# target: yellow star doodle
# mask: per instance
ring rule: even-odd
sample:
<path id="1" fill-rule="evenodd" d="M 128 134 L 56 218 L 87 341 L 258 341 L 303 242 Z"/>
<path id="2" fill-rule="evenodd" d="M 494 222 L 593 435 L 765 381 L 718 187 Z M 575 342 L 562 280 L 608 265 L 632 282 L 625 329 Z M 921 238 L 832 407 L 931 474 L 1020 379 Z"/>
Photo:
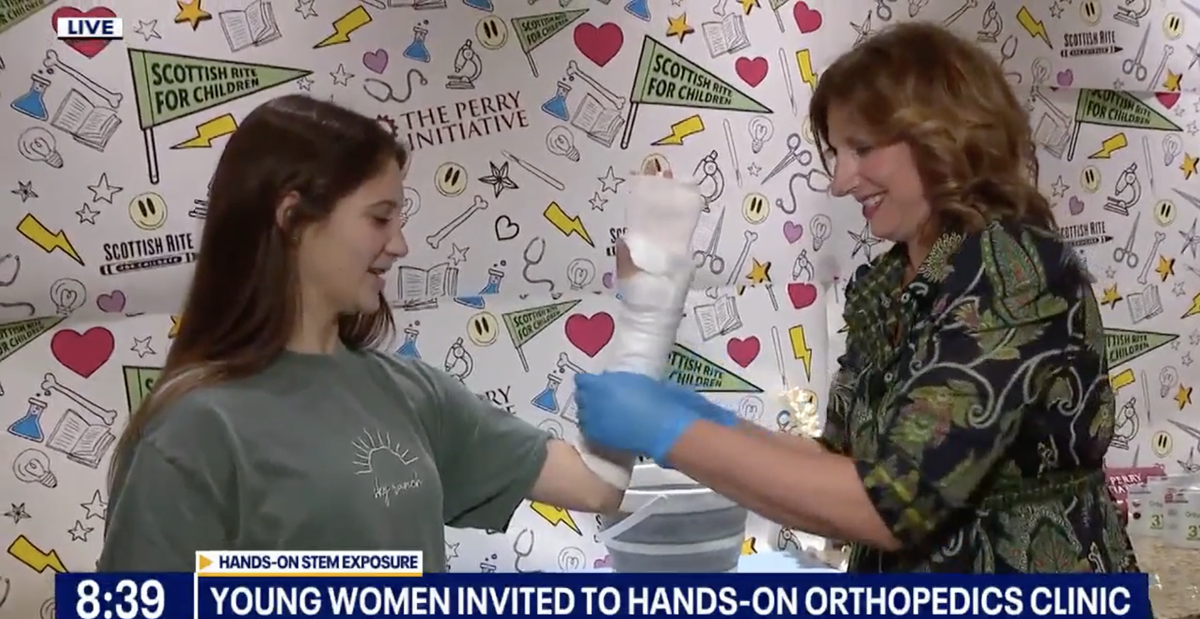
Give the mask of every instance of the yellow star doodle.
<path id="1" fill-rule="evenodd" d="M 752 9 L 760 7 L 758 0 L 737 0 L 743 9 L 745 15 L 750 15 L 752 10 Z"/>
<path id="2" fill-rule="evenodd" d="M 770 283 L 770 278 L 769 271 L 771 267 L 771 262 L 767 262 L 761 263 L 753 258 L 753 265 L 747 277 L 752 283 L 757 284 Z"/>
<path id="3" fill-rule="evenodd" d="M 174 18 L 174 23 L 189 23 L 195 32 L 201 22 L 207 21 L 212 19 L 212 15 L 201 8 L 201 0 L 194 0 L 191 2 L 185 2 L 181 0 L 176 0 L 179 11 Z"/>
<path id="4" fill-rule="evenodd" d="M 672 17 L 668 16 L 668 27 L 666 33 L 666 37 L 676 37 L 681 44 L 687 35 L 695 33 L 695 30 L 687 22 L 687 14 L 683 13 L 677 17 Z"/>

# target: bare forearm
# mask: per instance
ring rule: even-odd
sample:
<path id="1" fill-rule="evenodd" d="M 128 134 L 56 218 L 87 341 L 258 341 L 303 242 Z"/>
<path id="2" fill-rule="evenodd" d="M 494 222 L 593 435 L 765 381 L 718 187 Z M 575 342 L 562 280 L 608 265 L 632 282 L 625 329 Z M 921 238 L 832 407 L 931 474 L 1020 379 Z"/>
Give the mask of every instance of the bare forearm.
<path id="1" fill-rule="evenodd" d="M 783 432 L 772 431 L 756 424 L 743 421 L 736 426 L 737 429 L 752 436 L 764 439 L 789 450 L 795 450 L 810 454 L 829 453 L 821 444 L 806 437 L 798 436 Z"/>
<path id="2" fill-rule="evenodd" d="M 696 422 L 682 437 L 670 453 L 671 462 L 677 469 L 774 522 L 825 537 L 857 541 L 886 549 L 894 548 L 896 543 L 869 500 L 852 460 L 826 451 L 814 442 L 802 443 L 798 436 L 784 440 L 766 431 L 733 430 L 705 422 Z"/>
<path id="3" fill-rule="evenodd" d="M 608 483 L 587 465 L 579 452 L 573 445 L 561 440 L 551 440 L 548 444 L 548 452 L 546 461 L 530 495 L 530 499 L 566 509 L 594 513 L 616 513 L 623 499 L 623 491 Z"/>

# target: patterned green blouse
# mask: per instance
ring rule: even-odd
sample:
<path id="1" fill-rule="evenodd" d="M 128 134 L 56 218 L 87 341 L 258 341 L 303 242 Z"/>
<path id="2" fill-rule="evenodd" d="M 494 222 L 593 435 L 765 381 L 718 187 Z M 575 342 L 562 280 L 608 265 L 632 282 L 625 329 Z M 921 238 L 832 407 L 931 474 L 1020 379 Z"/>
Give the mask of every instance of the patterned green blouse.
<path id="1" fill-rule="evenodd" d="M 847 345 L 831 389 L 823 442 L 831 450 L 854 458 L 870 499 L 904 549 L 888 553 L 857 544 L 851 553 L 850 572 L 1034 573 L 1138 571 L 1134 555 L 1104 481 L 1102 466 L 1114 425 L 1114 396 L 1109 383 L 1100 315 L 1087 273 L 1072 250 L 1053 233 L 1019 224 L 994 222 L 979 234 L 943 234 L 910 283 L 902 285 L 906 259 L 901 245 L 860 268 L 846 290 Z"/>

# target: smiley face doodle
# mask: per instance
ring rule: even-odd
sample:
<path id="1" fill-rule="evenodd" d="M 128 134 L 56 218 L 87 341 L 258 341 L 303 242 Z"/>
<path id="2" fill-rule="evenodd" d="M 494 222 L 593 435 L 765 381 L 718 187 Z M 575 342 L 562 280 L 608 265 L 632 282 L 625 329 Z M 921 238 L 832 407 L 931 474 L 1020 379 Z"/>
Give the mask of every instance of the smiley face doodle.
<path id="1" fill-rule="evenodd" d="M 769 216 L 771 209 L 770 203 L 766 196 L 760 193 L 750 193 L 743 199 L 742 206 L 742 213 L 748 223 L 755 225 L 763 223 Z"/>
<path id="2" fill-rule="evenodd" d="M 162 227 L 167 219 L 168 210 L 165 200 L 157 193 L 148 192 L 139 195 L 132 199 L 128 207 L 129 218 L 140 230 L 152 231 Z"/>
<path id="3" fill-rule="evenodd" d="M 480 20 L 476 26 L 476 37 L 483 48 L 493 51 L 501 49 L 507 43 L 509 34 L 508 29 L 503 19 L 495 16 L 489 16 Z"/>
<path id="4" fill-rule="evenodd" d="M 475 314 L 468 320 L 467 327 L 467 335 L 471 342 L 480 347 L 486 347 L 495 343 L 500 332 L 500 326 L 497 317 L 491 313 L 486 311 L 482 311 Z"/>
<path id="5" fill-rule="evenodd" d="M 434 179 L 435 187 L 441 195 L 448 197 L 456 197 L 463 194 L 467 186 L 468 180 L 467 172 L 463 166 L 454 162 L 445 162 L 436 170 Z"/>
<path id="6" fill-rule="evenodd" d="M 1096 193 L 1100 187 L 1102 178 L 1099 170 L 1094 166 L 1089 165 L 1084 168 L 1081 173 L 1080 180 L 1081 186 L 1089 193 Z"/>

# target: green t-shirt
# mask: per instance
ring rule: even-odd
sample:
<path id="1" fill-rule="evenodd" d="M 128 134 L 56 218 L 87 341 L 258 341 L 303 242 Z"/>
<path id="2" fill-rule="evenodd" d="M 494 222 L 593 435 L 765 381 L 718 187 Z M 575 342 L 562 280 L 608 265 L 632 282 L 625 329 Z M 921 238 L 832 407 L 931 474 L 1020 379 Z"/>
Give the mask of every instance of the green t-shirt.
<path id="1" fill-rule="evenodd" d="M 193 571 L 197 550 L 422 550 L 426 572 L 445 569 L 444 525 L 503 531 L 533 485 L 546 458 L 548 433 L 484 402 L 459 381 L 416 360 L 399 360 L 373 352 L 353 352 L 343 349 L 331 355 L 284 354 L 265 371 L 253 377 L 195 390 L 167 407 L 151 423 L 124 470 L 117 474 L 110 498 L 99 571 Z"/>

